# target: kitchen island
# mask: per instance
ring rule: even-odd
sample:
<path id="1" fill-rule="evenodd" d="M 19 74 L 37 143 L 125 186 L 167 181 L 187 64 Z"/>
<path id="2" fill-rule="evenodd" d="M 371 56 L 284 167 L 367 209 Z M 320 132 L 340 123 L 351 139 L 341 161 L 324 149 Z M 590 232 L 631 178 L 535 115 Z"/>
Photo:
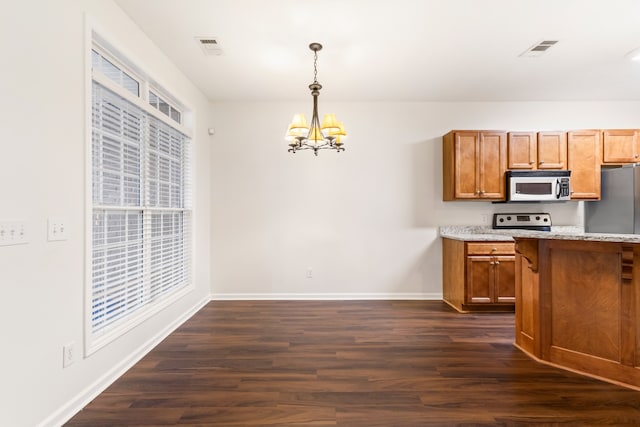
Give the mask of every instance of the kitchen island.
<path id="1" fill-rule="evenodd" d="M 516 252 L 515 269 L 515 314 L 516 320 L 515 345 L 530 356 L 541 362 L 640 390 L 640 235 L 573 232 L 555 232 L 546 232 L 520 230 L 482 231 L 482 234 L 508 235 L 514 239 Z"/>

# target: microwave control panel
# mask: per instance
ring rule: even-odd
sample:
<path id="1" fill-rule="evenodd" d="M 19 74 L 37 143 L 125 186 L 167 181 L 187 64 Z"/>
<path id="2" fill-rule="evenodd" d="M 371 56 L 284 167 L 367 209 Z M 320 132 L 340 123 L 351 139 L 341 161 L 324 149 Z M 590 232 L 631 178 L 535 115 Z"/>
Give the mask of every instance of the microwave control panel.
<path id="1" fill-rule="evenodd" d="M 545 231 L 549 231 L 551 226 L 551 219 L 550 214 L 546 213 L 495 213 L 493 219 L 493 229 L 525 229 Z"/>

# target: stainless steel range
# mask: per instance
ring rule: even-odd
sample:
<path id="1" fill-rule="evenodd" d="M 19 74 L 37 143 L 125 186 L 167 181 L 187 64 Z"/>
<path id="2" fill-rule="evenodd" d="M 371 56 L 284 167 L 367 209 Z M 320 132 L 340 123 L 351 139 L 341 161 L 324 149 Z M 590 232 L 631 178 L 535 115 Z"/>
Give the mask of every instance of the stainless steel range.
<path id="1" fill-rule="evenodd" d="M 551 231 L 551 219 L 550 214 L 546 213 L 496 213 L 493 217 L 493 229 L 522 229 L 542 231 Z"/>

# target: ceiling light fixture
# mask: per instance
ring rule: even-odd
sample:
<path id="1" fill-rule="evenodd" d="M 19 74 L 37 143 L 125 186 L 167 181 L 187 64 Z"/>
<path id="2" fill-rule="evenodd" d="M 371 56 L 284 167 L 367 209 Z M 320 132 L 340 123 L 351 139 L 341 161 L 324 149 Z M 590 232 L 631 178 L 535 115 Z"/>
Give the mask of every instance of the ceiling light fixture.
<path id="1" fill-rule="evenodd" d="M 311 149 L 317 157 L 318 150 L 327 149 L 332 149 L 338 152 L 344 151 L 343 140 L 346 136 L 346 134 L 343 123 L 337 121 L 335 114 L 325 114 L 321 126 L 318 116 L 318 96 L 322 87 L 317 80 L 317 52 L 322 49 L 321 43 L 312 43 L 308 46 L 314 53 L 314 81 L 309 86 L 313 100 L 313 111 L 311 121 L 311 126 L 308 126 L 304 114 L 295 114 L 291 123 L 289 124 L 285 138 L 289 143 L 290 148 L 287 151 L 294 153 L 299 150 Z"/>

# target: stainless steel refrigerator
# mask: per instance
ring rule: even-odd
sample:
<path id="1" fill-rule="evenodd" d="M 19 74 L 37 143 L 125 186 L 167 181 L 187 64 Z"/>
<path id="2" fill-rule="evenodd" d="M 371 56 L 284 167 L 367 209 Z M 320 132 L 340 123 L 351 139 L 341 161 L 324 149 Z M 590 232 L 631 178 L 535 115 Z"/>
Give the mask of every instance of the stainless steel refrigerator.
<path id="1" fill-rule="evenodd" d="M 593 232 L 631 234 L 640 234 L 640 163 L 611 169 L 601 169 L 601 201 L 585 202 L 585 232 Z"/>

